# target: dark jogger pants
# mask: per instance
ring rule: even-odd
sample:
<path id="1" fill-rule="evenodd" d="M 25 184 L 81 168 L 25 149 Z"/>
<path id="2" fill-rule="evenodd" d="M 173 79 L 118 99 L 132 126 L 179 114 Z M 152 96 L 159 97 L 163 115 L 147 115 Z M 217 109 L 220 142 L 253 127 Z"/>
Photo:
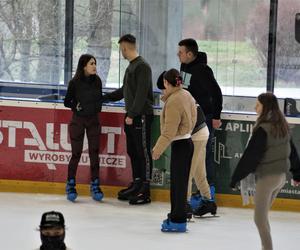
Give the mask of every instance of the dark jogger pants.
<path id="1" fill-rule="evenodd" d="M 71 141 L 72 155 L 68 167 L 68 180 L 76 177 L 77 168 L 79 163 L 83 147 L 84 134 L 86 130 L 88 142 L 88 146 L 90 162 L 91 174 L 91 180 L 94 180 L 99 177 L 99 143 L 100 127 L 98 118 L 98 114 L 90 116 L 84 116 L 80 117 L 75 114 L 74 113 L 72 119 L 69 125 L 69 132 Z"/>
<path id="2" fill-rule="evenodd" d="M 133 180 L 137 179 L 141 179 L 143 181 L 150 181 L 152 172 L 152 167 L 151 144 L 151 126 L 153 119 L 153 115 L 142 115 L 134 118 L 132 126 L 125 123 L 124 128 L 126 136 L 127 152 L 129 156 L 131 161 L 132 171 Z"/>

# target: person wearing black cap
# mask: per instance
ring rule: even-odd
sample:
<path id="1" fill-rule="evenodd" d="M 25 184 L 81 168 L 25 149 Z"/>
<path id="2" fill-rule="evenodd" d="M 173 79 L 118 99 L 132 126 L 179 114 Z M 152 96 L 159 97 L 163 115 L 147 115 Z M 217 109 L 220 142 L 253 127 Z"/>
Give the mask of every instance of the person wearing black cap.
<path id="1" fill-rule="evenodd" d="M 112 92 L 107 94 L 103 97 L 105 101 L 117 101 L 124 98 L 126 112 L 124 122 L 124 129 L 126 136 L 127 153 L 131 159 L 132 176 L 133 182 L 127 188 L 123 189 L 118 192 L 118 199 L 128 201 L 132 205 L 150 203 L 150 182 L 152 173 L 151 144 L 151 126 L 153 119 L 153 101 L 152 78 L 152 73 L 149 64 L 138 54 L 136 46 L 136 38 L 130 34 L 126 34 L 120 38 L 118 42 L 120 45 L 121 52 L 124 58 L 129 61 L 129 65 L 126 70 L 123 80 L 123 86 Z"/>
<path id="2" fill-rule="evenodd" d="M 176 69 L 171 69 L 163 74 L 163 84 L 159 80 L 157 86 L 159 89 L 163 89 L 164 96 L 163 94 L 162 100 L 165 104 L 162 111 L 160 119 L 160 127 L 161 133 L 153 149 L 152 154 L 153 161 L 159 159 L 162 154 L 171 143 L 171 157 L 170 166 L 171 180 L 170 189 L 171 211 L 167 219 L 163 221 L 161 229 L 164 232 L 185 232 L 187 215 L 186 211 L 187 189 L 190 169 L 193 152 L 193 144 L 191 138 L 191 133 L 196 124 L 197 114 L 196 102 L 189 92 L 182 88 L 182 79 Z"/>
<path id="3" fill-rule="evenodd" d="M 184 88 L 186 88 L 192 95 L 203 110 L 206 117 L 206 122 L 210 133 L 206 149 L 206 169 L 208 182 L 211 187 L 211 193 L 214 197 L 215 187 L 215 180 L 216 176 L 214 163 L 213 161 L 212 140 L 214 136 L 214 130 L 221 126 L 220 114 L 221 114 L 223 99 L 221 90 L 214 76 L 212 69 L 207 64 L 207 58 L 206 53 L 198 51 L 198 46 L 196 41 L 191 38 L 181 40 L 178 44 L 178 57 L 181 64 L 180 68 L 180 72 L 183 79 Z"/>
<path id="4" fill-rule="evenodd" d="M 39 228 L 40 234 L 40 236 L 42 244 L 39 249 L 42 250 L 67 250 L 66 246 L 64 242 L 65 236 L 65 223 L 64 216 L 59 212 L 55 211 L 51 211 L 49 212 L 45 212 L 42 216 Z"/>

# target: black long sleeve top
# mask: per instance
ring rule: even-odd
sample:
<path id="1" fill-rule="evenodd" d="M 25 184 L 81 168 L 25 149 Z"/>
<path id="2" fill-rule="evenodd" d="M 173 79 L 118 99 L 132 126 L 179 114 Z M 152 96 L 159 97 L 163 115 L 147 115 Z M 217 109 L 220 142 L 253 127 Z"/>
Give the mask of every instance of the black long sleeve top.
<path id="1" fill-rule="evenodd" d="M 96 114 L 101 111 L 102 105 L 102 83 L 100 78 L 96 75 L 92 75 L 88 77 L 83 77 L 77 80 L 72 79 L 69 83 L 66 95 L 64 101 L 64 106 L 71 108 L 73 112 L 80 116 L 87 116 Z"/>
<path id="2" fill-rule="evenodd" d="M 239 181 L 243 179 L 251 173 L 255 172 L 257 167 L 263 158 L 264 154 L 267 149 L 267 134 L 265 130 L 260 127 L 253 134 L 249 141 L 248 145 L 243 154 L 234 172 L 230 184 L 230 188 L 234 188 Z M 290 166 L 291 166 L 290 170 L 293 176 L 293 180 L 300 181 L 300 162 L 298 154 L 294 144 L 292 140 L 290 140 L 291 153 L 289 157 L 290 161 Z"/>
<path id="3" fill-rule="evenodd" d="M 140 56 L 131 61 L 129 65 L 126 70 L 123 81 L 123 86 L 120 88 L 108 94 L 104 95 L 104 101 L 116 101 L 120 100 L 124 98 L 125 104 L 125 108 L 129 118 L 133 118 L 140 115 L 149 114 L 153 114 L 153 103 L 152 76 L 151 69 L 148 63 Z"/>

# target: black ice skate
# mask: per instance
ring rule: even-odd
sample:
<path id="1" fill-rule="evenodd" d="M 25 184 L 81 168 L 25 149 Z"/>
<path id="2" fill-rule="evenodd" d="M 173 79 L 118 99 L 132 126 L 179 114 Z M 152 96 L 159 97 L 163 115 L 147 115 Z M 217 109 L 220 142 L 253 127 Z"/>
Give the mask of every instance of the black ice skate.
<path id="1" fill-rule="evenodd" d="M 118 192 L 118 199 L 121 200 L 125 201 L 129 200 L 129 197 L 137 193 L 140 189 L 142 185 L 142 183 L 140 179 L 133 181 L 127 188 L 123 189 Z"/>
<path id="2" fill-rule="evenodd" d="M 129 197 L 129 204 L 133 205 L 137 205 L 146 204 L 151 202 L 150 195 L 150 186 L 149 182 L 143 182 L 141 188 L 137 191 L 139 192 L 134 193 L 133 195 Z"/>
<path id="3" fill-rule="evenodd" d="M 211 200 L 203 200 L 203 202 L 201 206 L 194 211 L 194 217 L 200 217 L 208 213 L 212 213 L 210 214 L 214 216 L 216 215 L 217 207 L 215 202 Z"/>

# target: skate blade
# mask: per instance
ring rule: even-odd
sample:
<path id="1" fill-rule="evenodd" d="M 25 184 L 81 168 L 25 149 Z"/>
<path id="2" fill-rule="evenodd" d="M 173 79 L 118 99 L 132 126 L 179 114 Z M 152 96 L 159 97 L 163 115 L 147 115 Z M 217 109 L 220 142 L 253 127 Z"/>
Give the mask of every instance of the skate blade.
<path id="1" fill-rule="evenodd" d="M 182 230 L 168 229 L 163 229 L 162 227 L 161 232 L 168 233 L 176 233 L 174 234 L 179 233 L 177 234 L 183 233 L 187 233 L 188 231 L 188 229 Z"/>
<path id="2" fill-rule="evenodd" d="M 200 216 L 194 215 L 194 218 L 199 219 L 205 219 L 214 218 L 218 218 L 221 216 L 217 215 L 204 215 Z"/>
<path id="3" fill-rule="evenodd" d="M 195 223 L 195 219 L 194 221 L 191 217 L 191 219 L 187 219 L 187 223 Z"/>
<path id="4" fill-rule="evenodd" d="M 145 200 L 130 201 L 129 199 L 129 204 L 132 205 L 139 205 L 150 204 L 151 203 L 151 199 L 147 199 Z"/>

